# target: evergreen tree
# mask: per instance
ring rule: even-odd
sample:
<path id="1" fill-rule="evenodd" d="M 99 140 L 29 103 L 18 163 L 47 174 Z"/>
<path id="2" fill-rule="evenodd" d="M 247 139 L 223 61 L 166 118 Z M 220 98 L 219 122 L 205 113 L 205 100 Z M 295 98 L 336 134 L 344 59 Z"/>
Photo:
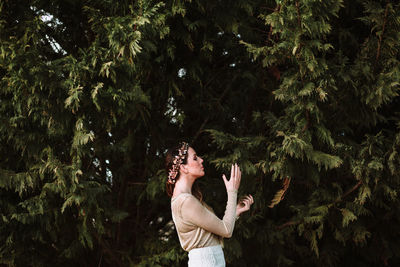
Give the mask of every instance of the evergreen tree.
<path id="1" fill-rule="evenodd" d="M 187 266 L 187 255 L 181 248 L 172 222 L 169 199 L 165 192 L 166 173 L 163 168 L 165 150 L 181 140 L 186 140 L 205 158 L 206 176 L 198 181 L 207 203 L 221 216 L 226 202 L 222 173 L 228 173 L 231 162 L 238 162 L 244 172 L 239 195 L 253 193 L 256 202 L 252 210 L 238 221 L 232 238 L 224 241 L 227 266 L 394 266 L 399 263 L 399 158 L 400 132 L 399 93 L 400 5 L 395 1 L 292 0 L 260 1 L 120 1 L 90 0 L 81 1 L 3 0 L 0 4 L 0 158 L 0 264 L 9 266 Z M 283 198 L 282 180 L 286 186 Z"/>

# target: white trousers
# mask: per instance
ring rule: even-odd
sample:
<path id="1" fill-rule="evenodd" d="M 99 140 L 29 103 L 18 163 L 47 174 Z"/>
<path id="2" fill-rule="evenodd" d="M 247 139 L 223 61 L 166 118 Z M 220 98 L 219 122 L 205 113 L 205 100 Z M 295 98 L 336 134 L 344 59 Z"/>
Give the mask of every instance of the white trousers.
<path id="1" fill-rule="evenodd" d="M 224 255 L 222 248 L 220 245 L 216 245 L 218 246 L 213 246 L 201 248 L 196 248 L 189 251 L 189 256 L 188 267 L 224 267 L 226 266 L 225 262 Z"/>

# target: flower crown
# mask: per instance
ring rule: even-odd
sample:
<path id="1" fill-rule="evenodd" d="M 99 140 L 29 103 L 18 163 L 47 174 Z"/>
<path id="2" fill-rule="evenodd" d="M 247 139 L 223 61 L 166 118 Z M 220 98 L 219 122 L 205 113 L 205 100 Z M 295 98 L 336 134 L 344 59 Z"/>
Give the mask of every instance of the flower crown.
<path id="1" fill-rule="evenodd" d="M 172 168 L 169 170 L 168 179 L 168 183 L 171 184 L 175 184 L 176 180 L 176 177 L 179 172 L 180 165 L 181 165 L 185 158 L 187 154 L 188 150 L 189 144 L 185 142 L 182 142 L 177 154 L 174 159 L 173 162 Z"/>

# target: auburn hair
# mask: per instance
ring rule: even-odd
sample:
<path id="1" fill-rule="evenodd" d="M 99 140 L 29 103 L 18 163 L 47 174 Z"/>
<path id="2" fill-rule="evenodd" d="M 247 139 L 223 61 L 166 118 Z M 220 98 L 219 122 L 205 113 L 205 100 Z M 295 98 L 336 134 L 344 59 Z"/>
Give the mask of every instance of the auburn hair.
<path id="1" fill-rule="evenodd" d="M 169 173 L 173 166 L 173 162 L 176 156 L 179 155 L 179 150 L 182 146 L 182 143 L 179 143 L 167 151 L 165 161 L 165 167 L 167 175 L 168 176 Z M 193 196 L 194 196 L 202 202 L 202 194 L 199 187 L 197 183 L 195 181 L 192 188 L 192 192 Z M 175 185 L 168 182 L 168 177 L 167 176 L 166 182 L 166 191 L 169 197 L 172 197 Z M 187 164 L 188 154 L 187 152 L 181 164 Z M 176 176 L 175 181 L 179 181 L 178 180 L 180 176 L 180 173 L 178 172 Z"/>

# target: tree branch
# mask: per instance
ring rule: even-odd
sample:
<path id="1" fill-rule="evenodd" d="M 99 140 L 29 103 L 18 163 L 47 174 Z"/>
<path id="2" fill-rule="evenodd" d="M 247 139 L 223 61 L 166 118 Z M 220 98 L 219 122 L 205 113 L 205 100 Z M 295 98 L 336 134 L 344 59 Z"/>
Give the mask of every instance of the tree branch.
<path id="1" fill-rule="evenodd" d="M 300 223 L 299 221 L 291 221 L 287 222 L 281 225 L 276 227 L 277 230 L 281 230 L 289 226 L 296 225 Z"/>
<path id="2" fill-rule="evenodd" d="M 336 203 L 340 202 L 346 197 L 361 186 L 362 182 L 361 179 L 359 182 L 346 192 L 341 196 L 336 199 L 334 203 Z"/>
<path id="3" fill-rule="evenodd" d="M 297 18 L 298 22 L 298 25 L 301 29 L 301 20 L 300 9 L 299 5 L 300 7 L 299 1 L 296 1 Z"/>
<path id="4" fill-rule="evenodd" d="M 384 32 L 385 32 L 385 27 L 387 22 L 388 10 L 389 3 L 386 4 L 386 5 L 384 17 L 384 22 L 382 28 L 382 32 L 380 36 L 379 37 L 378 45 L 377 50 L 376 60 L 378 60 L 380 56 L 381 45 Z"/>
<path id="5" fill-rule="evenodd" d="M 103 251 L 110 256 L 111 260 L 119 266 L 123 266 L 123 264 L 120 260 L 118 256 L 114 254 L 112 250 L 109 247 L 101 238 L 97 233 L 94 233 L 94 235 L 98 241 L 99 245 L 101 246 Z"/>
<path id="6" fill-rule="evenodd" d="M 271 24 L 268 35 L 268 40 L 271 40 L 272 33 L 273 29 Z M 281 7 L 282 6 L 278 4 L 274 10 L 274 12 L 278 12 L 279 13 Z"/>
<path id="7" fill-rule="evenodd" d="M 360 187 L 362 183 L 362 181 L 360 181 L 350 189 L 347 191 L 341 196 L 336 199 L 332 204 L 338 203 L 340 202 L 346 197 Z M 289 221 L 281 225 L 276 227 L 277 230 L 281 230 L 285 228 L 290 226 L 299 224 L 302 221 Z"/>
<path id="8" fill-rule="evenodd" d="M 209 120 L 210 119 L 210 115 L 209 114 L 203 122 L 199 129 L 196 133 L 191 141 L 192 145 L 193 144 L 203 130 L 205 126 Z M 219 105 L 223 98 L 227 93 L 230 88 L 230 86 L 227 86 L 223 92 L 217 100 L 217 105 L 218 103 Z"/>

